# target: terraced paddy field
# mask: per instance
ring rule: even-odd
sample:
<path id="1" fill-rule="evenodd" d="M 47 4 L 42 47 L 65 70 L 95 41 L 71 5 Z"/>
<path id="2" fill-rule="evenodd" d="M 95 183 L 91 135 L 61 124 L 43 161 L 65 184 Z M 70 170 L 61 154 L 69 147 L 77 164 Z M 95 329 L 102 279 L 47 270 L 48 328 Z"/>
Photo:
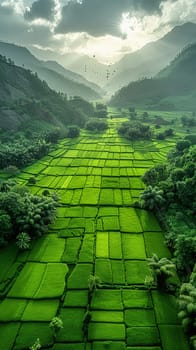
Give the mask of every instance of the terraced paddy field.
<path id="1" fill-rule="evenodd" d="M 56 220 L 47 234 L 32 244 L 32 250 L 20 254 L 16 247 L 11 245 L 0 252 L 0 350 L 26 350 L 39 338 L 43 349 L 58 350 L 188 350 L 189 348 L 181 327 L 177 319 L 177 310 L 175 297 L 155 290 L 148 290 L 144 284 L 145 278 L 150 272 L 145 259 L 155 253 L 160 257 L 170 257 L 170 253 L 164 244 L 163 234 L 158 223 L 153 215 L 147 211 L 134 209 L 132 205 L 144 187 L 141 177 L 149 167 L 164 160 L 167 152 L 173 146 L 173 142 L 136 142 L 132 144 L 117 136 L 117 127 L 122 120 L 110 120 L 108 131 L 101 136 L 84 134 L 77 140 L 66 140 L 60 143 L 58 148 L 40 161 L 24 170 L 17 179 L 24 185 L 32 175 L 36 176 L 36 185 L 31 186 L 32 193 L 40 194 L 46 189 L 52 192 L 56 191 L 60 199 Z M 64 326 L 57 335 L 56 341 L 53 339 L 49 324 L 54 315 L 62 318 Z M 88 280 L 91 274 L 99 276 L 102 282 L 102 287 L 97 289 L 89 299 L 88 292 Z M 91 315 L 88 325 L 84 327 L 84 320 L 87 309 Z M 173 282 L 178 283 L 177 276 Z"/>

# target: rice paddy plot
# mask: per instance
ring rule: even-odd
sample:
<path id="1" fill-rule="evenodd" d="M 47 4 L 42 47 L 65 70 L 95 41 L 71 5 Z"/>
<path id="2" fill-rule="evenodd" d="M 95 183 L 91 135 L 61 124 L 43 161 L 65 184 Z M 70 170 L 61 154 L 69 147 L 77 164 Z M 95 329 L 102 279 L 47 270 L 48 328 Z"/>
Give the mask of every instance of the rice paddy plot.
<path id="1" fill-rule="evenodd" d="M 33 243 L 28 252 L 18 252 L 17 246 L 11 245 L 0 251 L 0 350 L 22 350 L 30 348 L 39 337 L 43 349 L 62 350 L 189 350 L 185 337 L 178 322 L 175 296 L 148 289 L 145 284 L 146 276 L 152 276 L 146 258 L 155 253 L 160 257 L 170 257 L 170 253 L 164 243 L 164 236 L 154 215 L 144 210 L 134 208 L 133 203 L 139 196 L 144 186 L 141 177 L 152 164 L 161 163 L 165 158 L 167 150 L 171 148 L 173 142 L 156 142 L 146 141 L 132 142 L 118 137 L 117 130 L 123 119 L 108 120 L 109 126 L 107 131 L 99 135 L 83 132 L 80 138 L 72 140 L 64 140 L 46 157 L 25 169 L 19 175 L 19 182 L 27 184 L 30 177 L 35 176 L 37 184 L 29 186 L 32 193 L 41 194 L 47 189 L 51 193 L 56 192 L 59 198 L 55 221 L 49 228 L 49 232 Z M 63 320 L 63 328 L 59 331 L 55 340 L 49 327 L 51 319 L 57 316 Z M 90 282 L 95 285 L 89 293 Z M 170 283 L 178 283 L 177 276 Z"/>

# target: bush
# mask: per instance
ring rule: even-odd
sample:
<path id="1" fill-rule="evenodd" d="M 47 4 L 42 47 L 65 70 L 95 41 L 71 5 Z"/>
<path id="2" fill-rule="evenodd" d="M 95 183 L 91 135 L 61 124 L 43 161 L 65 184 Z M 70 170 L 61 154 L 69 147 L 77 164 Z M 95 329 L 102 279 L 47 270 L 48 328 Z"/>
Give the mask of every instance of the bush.
<path id="1" fill-rule="evenodd" d="M 63 322 L 61 318 L 57 317 L 53 317 L 49 325 L 50 328 L 52 329 L 54 338 L 56 338 L 57 334 L 60 330 L 61 329 L 63 328 Z"/>
<path id="2" fill-rule="evenodd" d="M 139 122 L 126 122 L 122 124 L 118 130 L 118 133 L 123 136 L 129 139 L 130 140 L 139 140 L 150 139 L 152 136 L 152 131 L 149 125 L 146 125 Z"/>
<path id="3" fill-rule="evenodd" d="M 155 283 L 157 284 L 157 288 L 160 289 L 165 289 L 168 287 L 167 283 L 167 279 L 170 277 L 174 276 L 173 270 L 175 270 L 175 266 L 171 261 L 166 258 L 161 258 L 160 260 L 156 254 L 153 254 L 152 258 L 149 258 L 147 259 L 149 267 L 152 269 L 153 274 Z"/>
<path id="4" fill-rule="evenodd" d="M 78 126 L 72 126 L 74 125 L 70 126 L 67 128 L 67 137 L 70 138 L 74 138 L 79 136 L 80 134 L 80 130 Z"/>
<path id="5" fill-rule="evenodd" d="M 99 132 L 106 130 L 108 127 L 108 126 L 107 122 L 102 120 L 96 119 L 90 119 L 85 125 L 85 129 L 86 129 L 90 131 L 94 131 Z"/>

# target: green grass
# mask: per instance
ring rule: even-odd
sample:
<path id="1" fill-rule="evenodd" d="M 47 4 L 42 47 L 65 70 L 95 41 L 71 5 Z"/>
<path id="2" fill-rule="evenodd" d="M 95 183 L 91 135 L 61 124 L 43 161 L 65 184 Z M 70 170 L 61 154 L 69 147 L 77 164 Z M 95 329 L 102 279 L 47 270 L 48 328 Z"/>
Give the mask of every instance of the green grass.
<path id="1" fill-rule="evenodd" d="M 81 244 L 81 237 L 76 237 L 72 238 L 67 238 L 65 248 L 65 250 L 62 256 L 62 262 L 71 263 L 75 263 L 77 260 L 79 251 Z"/>
<path id="2" fill-rule="evenodd" d="M 24 311 L 27 305 L 28 301 L 24 299 L 9 299 L 7 298 L 3 300 L 0 305 L 0 322 L 1 322 L 20 321 Z"/>
<path id="3" fill-rule="evenodd" d="M 57 235 L 53 234 L 51 234 L 42 237 L 33 244 L 33 247 L 29 254 L 28 259 L 29 261 L 40 262 L 60 262 L 65 248 L 65 240 L 61 239 L 59 239 Z"/>
<path id="4" fill-rule="evenodd" d="M 42 347 L 47 347 L 53 343 L 52 334 L 51 330 L 49 326 L 48 322 L 33 322 L 35 323 L 30 322 L 26 322 L 21 324 L 21 327 L 18 335 L 16 339 L 16 344 L 15 342 L 14 350 L 29 349 L 29 347 L 33 345 L 35 342 L 37 338 L 39 338 L 42 345 Z M 7 348 L 3 348 L 5 349 L 7 350 Z"/>
<path id="5" fill-rule="evenodd" d="M 143 308 L 143 309 L 147 308 L 151 308 L 153 307 L 151 295 L 149 291 L 143 290 L 123 290 L 122 293 L 123 302 L 125 309 L 133 308 L 134 309 L 139 308 Z"/>
<path id="6" fill-rule="evenodd" d="M 112 284 L 112 272 L 111 261 L 108 259 L 103 259 L 99 258 L 101 259 L 96 259 L 95 264 L 95 273 L 101 280 L 104 284 Z"/>
<path id="7" fill-rule="evenodd" d="M 83 262 L 92 263 L 94 258 L 94 244 L 95 238 L 93 234 L 87 234 L 89 235 L 85 235 L 82 244 L 81 249 L 79 253 L 78 261 L 82 263 Z"/>
<path id="8" fill-rule="evenodd" d="M 105 290 L 100 289 L 96 290 L 93 296 L 92 302 L 91 304 L 91 308 L 97 310 L 123 310 L 122 298 L 121 291 L 119 290 Z"/>
<path id="9" fill-rule="evenodd" d="M 136 309 L 138 310 L 132 309 L 128 309 L 130 310 L 125 310 L 125 323 L 127 327 L 146 327 L 150 326 L 151 327 L 156 325 L 155 317 L 154 314 L 153 310 L 141 309 Z"/>
<path id="10" fill-rule="evenodd" d="M 138 261 L 135 260 L 131 261 L 127 261 L 125 262 L 126 274 L 126 280 L 128 284 L 144 284 L 144 283 L 146 276 L 150 274 L 150 270 L 149 269 L 146 261 Z"/>
<path id="11" fill-rule="evenodd" d="M 74 268 L 70 276 L 69 276 L 67 285 L 69 289 L 88 289 L 88 280 L 93 270 L 93 265 L 91 264 L 77 264 Z"/>
<path id="12" fill-rule="evenodd" d="M 62 320 L 63 322 L 63 327 L 59 332 L 57 336 L 57 341 L 60 342 L 82 342 L 84 337 L 82 329 L 83 324 L 83 320 L 85 313 L 85 309 L 81 309 L 73 308 L 75 309 L 69 308 L 62 308 L 59 316 Z"/>
<path id="13" fill-rule="evenodd" d="M 122 259 L 122 255 L 121 238 L 121 233 L 117 232 L 110 232 L 109 235 L 109 255 L 110 259 Z"/>
<path id="14" fill-rule="evenodd" d="M 143 231 L 152 232 L 156 232 L 161 231 L 161 229 L 153 213 L 143 210 L 139 210 L 138 208 L 137 212 L 141 222 L 141 225 L 143 229 Z"/>
<path id="15" fill-rule="evenodd" d="M 89 328 L 88 335 L 88 339 L 92 341 L 93 340 L 125 340 L 125 328 L 124 324 L 104 323 L 90 323 Z"/>
<path id="16" fill-rule="evenodd" d="M 94 205 L 98 204 L 99 194 L 99 189 L 93 188 L 84 188 L 82 194 L 81 201 L 80 199 L 80 204 L 85 205 L 92 204 L 90 205 L 94 204 Z"/>
<path id="17" fill-rule="evenodd" d="M 144 237 L 145 243 L 147 256 L 150 257 L 155 253 L 160 258 L 164 257 L 169 258 L 171 258 L 171 254 L 169 250 L 166 246 L 165 241 L 163 234 L 164 233 L 158 232 L 146 232 L 144 233 Z"/>
<path id="18" fill-rule="evenodd" d="M 146 327 L 140 326 L 142 327 L 132 327 L 127 329 L 127 342 L 128 346 L 145 346 L 150 345 L 148 346 L 157 345 L 160 343 L 158 329 L 155 327 Z M 174 347 L 173 350 L 175 349 Z"/>
<path id="19" fill-rule="evenodd" d="M 112 341 L 108 341 L 106 342 L 93 342 L 93 345 L 92 350 L 126 350 L 125 345 L 125 343 L 124 342 Z"/>
<path id="20" fill-rule="evenodd" d="M 173 325 L 178 324 L 179 320 L 177 316 L 178 311 L 176 299 L 173 295 L 167 294 L 162 293 L 157 291 L 153 291 L 152 294 L 153 301 L 155 309 L 156 319 L 158 324 Z"/>
<path id="21" fill-rule="evenodd" d="M 27 263 L 24 267 L 9 293 L 9 297 L 24 298 L 34 298 L 38 299 L 47 298 L 56 298 L 61 296 L 64 290 L 65 286 L 65 277 L 68 271 L 67 265 L 63 264 L 53 263 L 51 264 Z"/>
<path id="22" fill-rule="evenodd" d="M 145 248 L 143 236 L 142 234 L 122 234 L 122 243 L 123 255 L 124 259 L 141 259 L 141 260 L 146 258 Z"/>
<path id="23" fill-rule="evenodd" d="M 81 290 L 75 291 L 75 290 L 73 291 L 67 291 L 65 297 L 63 304 L 63 307 L 85 307 L 88 303 L 88 292 L 85 290 Z"/>
<path id="24" fill-rule="evenodd" d="M 32 321 L 39 322 L 37 321 L 44 322 L 42 321 L 48 322 L 46 321 L 51 322 L 52 318 L 56 316 L 59 305 L 59 300 L 33 300 L 28 303 L 27 307 L 26 307 L 22 317 L 22 321 Z"/>
<path id="25" fill-rule="evenodd" d="M 109 234 L 105 232 L 97 232 L 96 237 L 96 257 L 99 258 L 108 258 L 109 256 Z"/>
<path id="26" fill-rule="evenodd" d="M 164 350 L 171 350 L 176 349 L 185 350 L 189 350 L 190 348 L 188 344 L 188 342 L 184 334 L 182 327 L 178 326 L 167 325 L 163 325 L 159 327 L 161 340 L 163 345 Z"/>
<path id="27" fill-rule="evenodd" d="M 135 210 L 136 209 L 129 207 L 131 208 L 120 208 L 119 213 L 120 211 L 120 226 L 121 232 L 131 232 L 135 233 L 142 232 L 142 230 L 139 219 Z"/>
<path id="28" fill-rule="evenodd" d="M 123 312 L 117 311 L 105 311 L 101 310 L 103 311 L 94 311 L 92 312 L 92 316 L 91 321 L 95 322 L 110 323 L 123 323 L 124 321 L 124 317 Z"/>
<path id="29" fill-rule="evenodd" d="M 144 187 L 141 177 L 150 166 L 164 160 L 167 152 L 176 141 L 150 142 L 131 142 L 118 137 L 116 130 L 123 119 L 111 119 L 109 129 L 101 135 L 91 135 L 83 131 L 79 140 L 63 140 L 49 156 L 21 171 L 19 178 L 20 184 L 26 183 L 31 176 L 35 176 L 37 181 L 35 186 L 29 186 L 32 193 L 42 194 L 44 189 L 49 189 L 50 193 L 56 191 L 60 199 L 55 222 L 49 228 L 49 232 L 36 241 L 32 241 L 32 249 L 27 252 L 19 252 L 14 244 L 0 251 L 0 295 L 2 296 L 0 304 L 0 350 L 27 350 L 39 336 L 43 349 L 60 350 L 188 350 L 181 328 L 178 323 L 175 297 L 168 294 L 162 294 L 155 290 L 149 291 L 144 284 L 146 276 L 151 274 L 146 261 L 154 252 L 160 257 L 170 257 L 170 253 L 164 243 L 164 238 L 159 225 L 153 214 L 144 210 L 134 209 L 132 205 Z M 64 327 L 58 334 L 55 344 L 48 324 L 54 315 L 63 318 Z M 102 279 L 102 285 L 95 290 L 90 298 L 88 292 L 89 277 L 93 274 Z M 86 340 L 83 331 L 83 319 L 89 302 L 91 317 Z"/>
<path id="30" fill-rule="evenodd" d="M 125 283 L 125 276 L 124 265 L 123 261 L 119 260 L 120 261 L 115 260 L 111 260 L 112 273 L 112 277 L 113 283 L 115 285 L 121 284 L 124 285 Z"/>
<path id="31" fill-rule="evenodd" d="M 20 323 L 14 322 L 16 323 L 0 324 L 0 349 L 5 350 L 12 350 L 14 345 L 15 340 L 19 329 L 20 327 Z"/>
<path id="32" fill-rule="evenodd" d="M 61 344 L 56 344 L 50 349 L 53 350 L 77 350 L 75 349 L 80 350 L 86 350 L 84 349 L 88 350 L 88 349 L 85 348 L 85 344 L 83 343 L 65 343 Z M 90 350 L 92 349 L 89 348 L 89 350 Z"/>

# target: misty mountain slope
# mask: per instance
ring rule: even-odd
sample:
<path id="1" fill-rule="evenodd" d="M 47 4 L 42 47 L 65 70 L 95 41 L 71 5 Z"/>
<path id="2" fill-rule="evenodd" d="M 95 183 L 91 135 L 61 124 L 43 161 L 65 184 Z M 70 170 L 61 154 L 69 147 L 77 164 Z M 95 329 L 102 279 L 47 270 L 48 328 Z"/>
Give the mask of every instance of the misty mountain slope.
<path id="1" fill-rule="evenodd" d="M 153 79 L 145 79 L 131 83 L 117 92 L 111 99 L 111 104 L 117 106 L 129 106 L 133 104 L 149 106 L 159 105 L 160 106 L 165 103 L 165 105 L 172 103 L 174 108 L 187 108 L 192 106 L 196 106 L 195 91 L 196 93 L 196 43 L 186 48 L 164 69 Z M 187 104 L 191 102 L 191 106 Z"/>
<path id="2" fill-rule="evenodd" d="M 97 61 L 96 56 L 90 57 L 86 55 L 82 55 L 74 53 L 69 53 L 59 57 L 59 59 L 60 63 L 66 68 L 79 74 L 89 81 L 99 85 L 99 86 L 103 87 L 107 82 L 107 72 L 108 66 Z"/>
<path id="3" fill-rule="evenodd" d="M 55 71 L 65 77 L 76 82 L 84 85 L 92 89 L 96 92 L 101 95 L 104 94 L 104 90 L 100 88 L 101 87 L 95 84 L 96 83 L 91 82 L 86 79 L 81 75 L 73 72 L 72 71 L 65 68 L 61 65 L 55 61 L 43 61 L 44 67 L 45 67 L 54 71 Z"/>
<path id="4" fill-rule="evenodd" d="M 109 82 L 106 86 L 105 89 L 113 92 L 122 87 L 128 84 L 133 81 L 146 77 L 150 78 L 156 74 L 168 64 L 184 47 L 196 41 L 196 24 L 190 23 L 185 24 L 174 28 L 162 38 L 156 41 L 150 43 L 146 45 L 141 49 L 133 53 L 125 55 L 122 59 L 113 66 L 114 70 L 117 72 L 115 76 Z"/>
<path id="5" fill-rule="evenodd" d="M 56 125 L 60 126 L 68 124 L 81 124 L 84 118 L 78 111 L 73 109 L 69 102 L 64 99 L 56 92 L 50 89 L 48 85 L 40 80 L 36 75 L 27 70 L 9 63 L 4 58 L 0 57 L 0 128 L 7 129 L 18 129 L 22 123 L 34 119 L 47 122 Z"/>
<path id="6" fill-rule="evenodd" d="M 86 99 L 91 100 L 99 99 L 100 95 L 98 92 L 99 89 L 96 91 L 89 86 L 91 84 L 85 85 L 80 78 L 80 82 L 77 81 L 77 76 L 72 73 L 72 77 L 76 79 L 70 78 L 71 72 L 68 73 L 69 77 L 66 76 L 66 71 L 63 70 L 63 75 L 59 73 L 59 69 L 56 68 L 55 70 L 51 69 L 50 63 L 45 66 L 45 62 L 40 61 L 29 52 L 26 48 L 17 46 L 18 45 L 3 43 L 5 42 L 0 42 L 0 54 L 12 59 L 18 65 L 30 69 L 38 74 L 41 79 L 46 80 L 50 87 L 58 91 L 65 93 L 69 96 L 78 95 Z M 48 69 L 48 65 L 50 65 L 50 69 Z"/>

